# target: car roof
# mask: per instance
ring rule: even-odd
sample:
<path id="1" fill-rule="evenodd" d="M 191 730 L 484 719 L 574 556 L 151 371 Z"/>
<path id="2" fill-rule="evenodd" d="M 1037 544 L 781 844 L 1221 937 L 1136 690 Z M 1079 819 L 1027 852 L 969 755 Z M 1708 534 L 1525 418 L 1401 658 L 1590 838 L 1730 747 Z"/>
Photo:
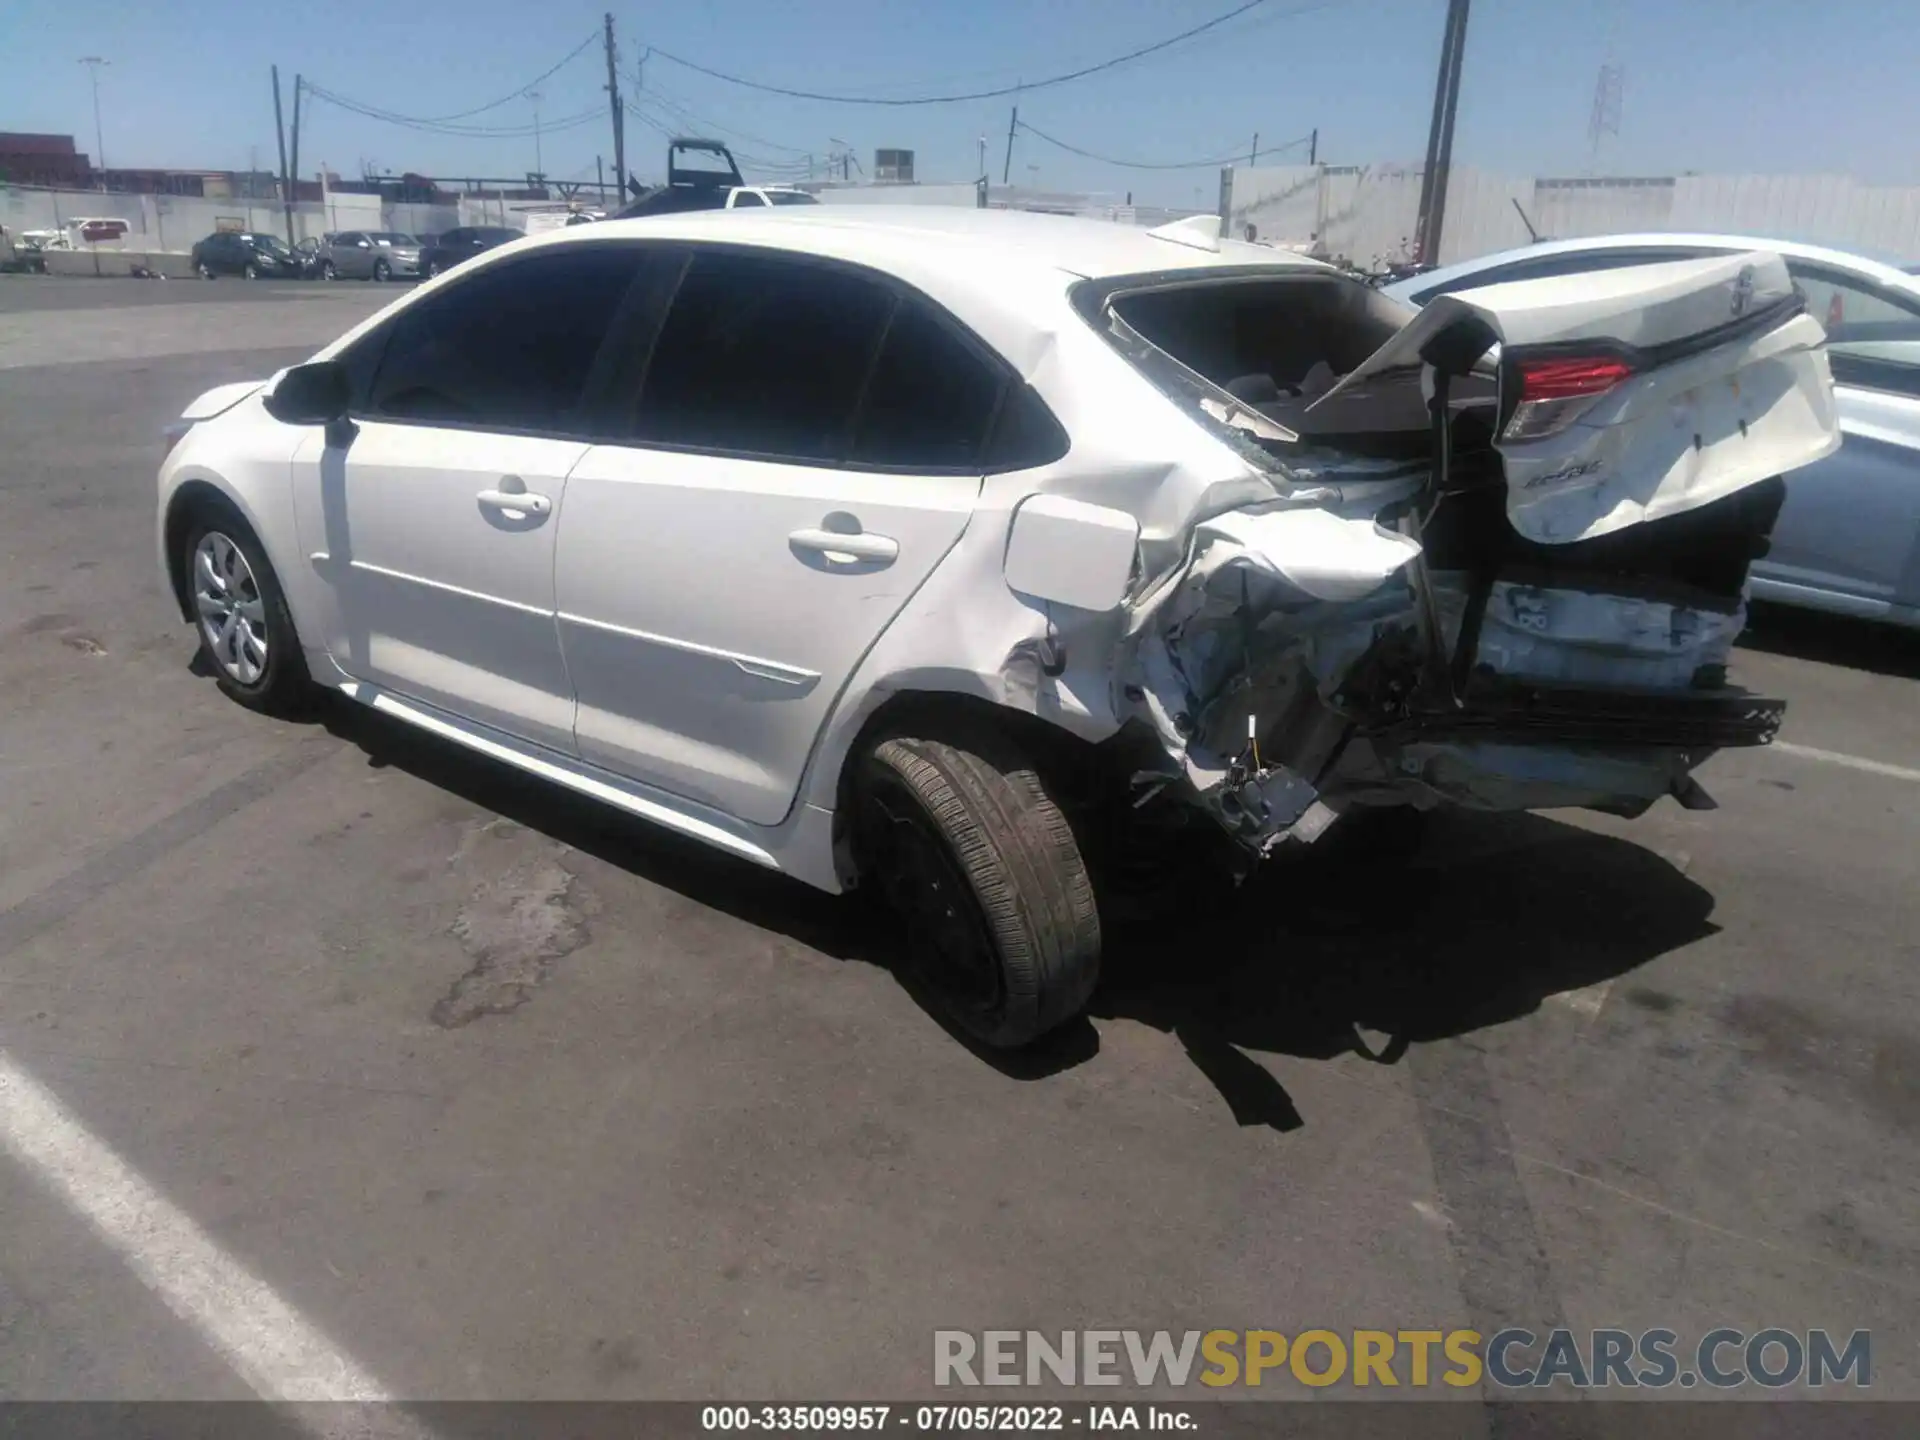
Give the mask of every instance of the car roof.
<path id="1" fill-rule="evenodd" d="M 1746 251 L 1765 251 L 1849 271 L 1882 283 L 1909 289 L 1915 288 L 1913 275 L 1896 266 L 1855 253 L 1784 239 L 1698 232 L 1641 232 L 1545 241 L 1436 269 L 1384 287 L 1390 294 L 1403 295 L 1423 291 L 1518 260 L 1587 252 L 1680 246 Z"/>
<path id="2" fill-rule="evenodd" d="M 891 272 L 904 263 L 924 266 L 929 248 L 944 247 L 955 255 L 1010 266 L 1042 267 L 1087 278 L 1265 264 L 1275 268 L 1331 270 L 1327 265 L 1297 254 L 1225 239 L 1214 250 L 1182 243 L 1131 224 L 1028 212 L 948 206 L 825 203 L 817 206 L 693 212 L 639 217 L 559 230 L 534 238 L 536 244 L 574 244 L 615 237 L 725 241 L 849 261 Z"/>

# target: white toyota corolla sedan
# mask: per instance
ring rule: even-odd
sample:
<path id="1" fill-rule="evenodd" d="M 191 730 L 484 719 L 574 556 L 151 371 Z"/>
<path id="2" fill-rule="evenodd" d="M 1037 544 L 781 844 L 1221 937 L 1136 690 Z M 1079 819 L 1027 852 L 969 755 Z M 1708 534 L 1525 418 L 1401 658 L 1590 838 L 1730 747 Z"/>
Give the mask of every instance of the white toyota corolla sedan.
<path id="1" fill-rule="evenodd" d="M 957 1024 L 989 1046 L 1021 1045 L 1079 1011 L 1099 974 L 1102 854 L 1123 826 L 1171 817 L 1241 864 L 1314 839 L 1367 806 L 1581 807 L 1634 815 L 1662 797 L 1710 806 L 1692 772 L 1715 749 L 1770 741 L 1784 707 L 1729 685 L 1724 667 L 1788 472 L 1838 443 L 1824 339 L 1776 255 L 1757 253 L 1495 287 L 1412 310 L 1308 259 L 1224 240 L 1205 218 L 1156 230 L 1003 212 L 815 207 L 662 217 L 566 229 L 505 248 L 412 291 L 299 367 L 204 394 L 184 412 L 159 476 L 158 541 L 167 583 L 230 697 L 278 713 L 327 689 L 653 823 L 833 892 L 870 879 L 908 917 L 911 963 Z"/>

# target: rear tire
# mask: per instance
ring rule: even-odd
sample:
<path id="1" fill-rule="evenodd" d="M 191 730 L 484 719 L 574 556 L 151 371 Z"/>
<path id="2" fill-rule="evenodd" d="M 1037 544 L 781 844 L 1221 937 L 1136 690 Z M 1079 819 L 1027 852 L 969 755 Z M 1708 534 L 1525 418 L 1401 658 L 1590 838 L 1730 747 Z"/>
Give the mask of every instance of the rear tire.
<path id="1" fill-rule="evenodd" d="M 202 280 L 210 281 L 215 278 L 215 274 L 211 267 L 204 261 L 195 261 L 195 271 Z"/>
<path id="2" fill-rule="evenodd" d="M 953 1024 L 988 1048 L 1009 1049 L 1028 1044 L 1083 1011 L 1098 979 L 1102 933 L 1088 869 L 1066 818 L 1025 756 L 1005 738 L 984 730 L 953 742 L 902 736 L 883 739 L 865 756 L 857 776 L 858 840 L 862 864 L 908 927 L 908 966 Z"/>
<path id="3" fill-rule="evenodd" d="M 212 669 L 219 688 L 234 701 L 257 712 L 286 717 L 306 712 L 315 693 L 284 593 L 256 535 L 230 507 L 209 505 L 187 525 L 180 560 L 204 662 Z"/>

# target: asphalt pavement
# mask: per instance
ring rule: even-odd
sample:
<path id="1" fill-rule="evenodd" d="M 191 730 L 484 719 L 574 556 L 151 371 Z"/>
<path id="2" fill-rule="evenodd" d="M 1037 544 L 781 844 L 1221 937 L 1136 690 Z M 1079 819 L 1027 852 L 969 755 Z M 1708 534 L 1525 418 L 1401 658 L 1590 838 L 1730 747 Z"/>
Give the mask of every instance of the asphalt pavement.
<path id="1" fill-rule="evenodd" d="M 0 279 L 0 1117 L 0 1397 L 241 1398 L 321 1347 L 385 1394 L 409 1398 L 898 1398 L 930 1395 L 936 1328 L 1597 1328 L 1873 1330 L 1875 1394 L 1920 1400 L 1920 637 L 1768 614 L 1734 676 L 1791 701 L 1783 748 L 1717 756 L 1703 774 L 1718 811 L 1660 806 L 1636 823 L 1578 814 L 1444 817 L 1408 867 L 1325 863 L 1264 875 L 1240 897 L 1207 896 L 1126 946 L 1086 1021 L 1019 1062 L 989 1062 L 954 1040 L 893 977 L 888 938 L 859 908 L 679 842 L 340 704 L 309 725 L 249 715 L 192 669 L 193 636 L 163 595 L 154 552 L 154 479 L 162 424 L 204 388 L 292 364 L 392 296 L 377 286 Z"/>

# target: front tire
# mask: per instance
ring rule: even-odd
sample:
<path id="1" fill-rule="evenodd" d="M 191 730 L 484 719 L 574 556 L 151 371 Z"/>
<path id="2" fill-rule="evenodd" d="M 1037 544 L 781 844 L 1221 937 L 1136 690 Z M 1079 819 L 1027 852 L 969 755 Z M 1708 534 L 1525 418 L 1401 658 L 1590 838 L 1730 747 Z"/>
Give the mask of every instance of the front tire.
<path id="1" fill-rule="evenodd" d="M 337 280 L 337 273 L 332 261 L 325 261 L 321 267 L 321 275 L 324 280 L 330 282 Z"/>
<path id="2" fill-rule="evenodd" d="M 907 923 L 909 964 L 914 975 L 955 1026 L 987 1047 L 1007 1050 L 1028 1044 L 1083 1011 L 1098 979 L 1102 936 L 1089 872 L 1071 828 L 1034 768 L 1010 741 L 985 731 L 957 742 L 901 736 L 881 740 L 865 757 L 858 775 L 857 820 L 862 864 Z"/>
<path id="3" fill-rule="evenodd" d="M 261 277 L 261 273 L 258 267 L 253 262 L 248 262 L 243 270 L 244 278 L 250 281 L 258 281 Z"/>
<path id="4" fill-rule="evenodd" d="M 205 261 L 195 261 L 195 271 L 202 280 L 210 281 L 215 278 L 215 273 Z"/>
<path id="5" fill-rule="evenodd" d="M 239 704 L 263 713 L 285 716 L 301 713 L 312 699 L 312 684 L 282 588 L 256 537 L 235 512 L 209 509 L 188 526 L 183 545 L 182 564 L 203 658 L 213 671 L 219 688 Z"/>
<path id="6" fill-rule="evenodd" d="M 375 262 L 372 273 L 372 278 L 375 283 L 385 283 L 390 277 L 391 272 L 388 264 L 384 259 Z"/>

